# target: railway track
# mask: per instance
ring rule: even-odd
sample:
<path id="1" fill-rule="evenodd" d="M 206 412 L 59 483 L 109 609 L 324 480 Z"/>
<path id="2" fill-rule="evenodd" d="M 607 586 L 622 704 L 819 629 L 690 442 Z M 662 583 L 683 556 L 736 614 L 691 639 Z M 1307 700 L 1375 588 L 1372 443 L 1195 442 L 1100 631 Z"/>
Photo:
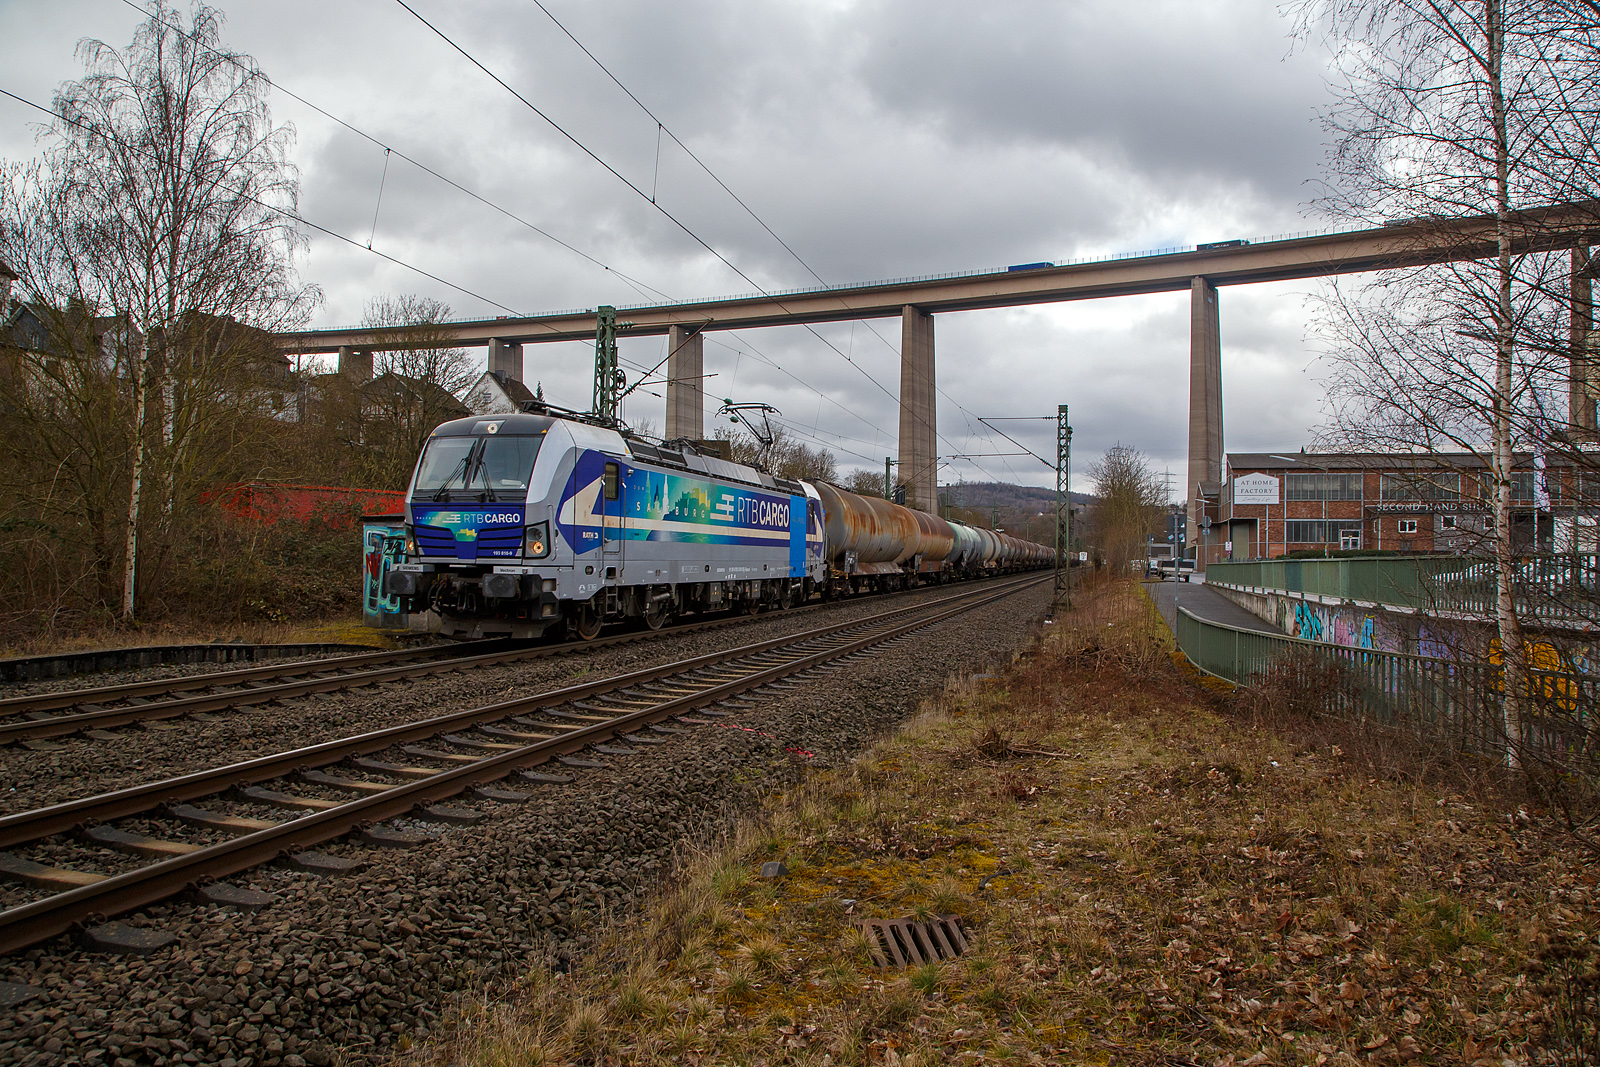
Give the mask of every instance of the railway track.
<path id="1" fill-rule="evenodd" d="M 730 616 L 559 644 L 531 646 L 524 642 L 495 640 L 450 646 L 368 653 L 311 661 L 301 661 L 143 682 L 0 699 L 0 743 L 48 747 L 52 739 L 81 734 L 101 741 L 116 740 L 115 728 L 132 724 L 197 716 L 346 689 L 406 681 L 437 674 L 574 654 L 647 640 L 739 625 L 749 621 L 749 616 Z M 786 610 L 788 616 L 822 610 L 828 605 L 817 603 Z"/>
<path id="2" fill-rule="evenodd" d="M 852 659 L 908 639 L 918 631 L 1047 580 L 1032 576 L 993 586 L 678 662 L 502 702 L 0 818 L 0 874 L 50 894 L 0 912 L 0 953 L 12 952 L 107 916 L 122 914 L 282 857 L 303 869 L 340 874 L 355 862 L 308 850 L 356 831 L 365 846 L 412 847 L 428 843 L 430 835 L 380 825 L 404 815 L 439 823 L 471 823 L 487 817 L 480 811 L 440 803 L 464 795 L 489 804 L 518 803 L 531 794 L 515 787 L 571 781 L 542 767 L 555 761 L 558 772 L 606 765 L 593 757 L 625 757 L 676 735 L 726 712 L 713 707 L 759 687 L 792 688 L 794 680 L 843 669 Z M 74 852 L 103 867 L 106 848 L 130 857 L 131 868 L 111 873 L 31 859 L 22 852 L 43 847 L 51 857 Z"/>

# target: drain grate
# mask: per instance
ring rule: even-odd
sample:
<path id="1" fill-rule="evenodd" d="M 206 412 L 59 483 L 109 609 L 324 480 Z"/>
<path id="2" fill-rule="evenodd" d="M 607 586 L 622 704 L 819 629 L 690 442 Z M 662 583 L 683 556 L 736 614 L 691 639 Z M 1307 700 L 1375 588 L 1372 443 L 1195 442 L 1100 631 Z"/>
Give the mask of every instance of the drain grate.
<path id="1" fill-rule="evenodd" d="M 870 940 L 874 961 L 881 967 L 902 967 L 923 964 L 956 957 L 965 953 L 968 945 L 956 916 L 940 916 L 928 921 L 868 919 L 857 922 Z"/>

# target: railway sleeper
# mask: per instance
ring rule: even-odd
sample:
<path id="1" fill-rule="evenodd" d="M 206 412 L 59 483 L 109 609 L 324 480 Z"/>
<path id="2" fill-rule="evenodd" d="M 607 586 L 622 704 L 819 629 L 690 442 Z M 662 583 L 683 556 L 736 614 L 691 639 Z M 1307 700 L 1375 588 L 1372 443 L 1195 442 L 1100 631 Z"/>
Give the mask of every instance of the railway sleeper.
<path id="1" fill-rule="evenodd" d="M 532 726 L 542 730 L 572 731 L 582 729 L 582 727 L 574 724 L 566 723 L 551 723 L 541 722 L 526 716 L 511 716 L 507 721 L 513 722 L 522 725 Z M 586 716 L 579 716 L 579 718 L 589 718 Z M 552 714 L 550 711 L 544 714 Z"/>
<path id="2" fill-rule="evenodd" d="M 544 733 L 535 733 L 513 730 L 492 724 L 482 724 L 477 728 L 481 731 L 492 736 L 508 738 L 533 743 L 537 743 L 550 740 L 559 735 Z"/>
<path id="3" fill-rule="evenodd" d="M 99 825 L 84 829 L 83 836 L 88 840 L 121 851 L 143 856 L 163 859 L 198 851 L 204 846 L 188 842 L 175 841 L 134 834 L 106 825 Z"/>
<path id="4" fill-rule="evenodd" d="M 187 804 L 174 804 L 167 807 L 167 813 L 178 821 L 207 828 L 220 830 L 231 834 L 242 835 L 276 827 L 281 824 L 274 821 L 226 815 Z"/>
<path id="5" fill-rule="evenodd" d="M 317 769 L 307 769 L 300 772 L 301 779 L 310 783 L 347 792 L 361 794 L 375 794 L 385 792 L 395 787 L 391 784 L 335 777 Z"/>
<path id="6" fill-rule="evenodd" d="M 20 857 L 8 852 L 0 852 L 0 876 L 38 888 L 62 892 L 105 880 L 106 875 L 83 871 L 52 867 Z"/>
<path id="7" fill-rule="evenodd" d="M 500 803 L 521 803 L 532 797 L 531 793 L 509 790 L 481 784 L 472 787 L 469 792 L 476 797 Z"/>
<path id="8" fill-rule="evenodd" d="M 357 838 L 361 843 L 384 848 L 412 848 L 431 843 L 434 839 L 431 835 L 418 831 L 404 831 L 381 825 L 365 828 Z"/>
<path id="9" fill-rule="evenodd" d="M 320 811 L 341 806 L 339 801 L 299 796 L 265 788 L 260 786 L 250 786 L 239 791 L 241 796 L 248 800 L 280 808 L 310 811 Z"/>
<path id="10" fill-rule="evenodd" d="M 446 805 L 428 805 L 420 807 L 411 813 L 411 817 L 420 821 L 459 826 L 469 826 L 476 825 L 487 820 L 487 814 L 472 809 Z"/>
<path id="11" fill-rule="evenodd" d="M 472 763 L 477 762 L 484 757 L 459 753 L 444 752 L 413 745 L 404 745 L 399 749 L 405 754 L 448 763 Z M 443 768 L 436 768 L 429 773 L 433 774 L 443 773 Z"/>
<path id="12" fill-rule="evenodd" d="M 465 736 L 460 734 L 442 734 L 440 739 L 450 744 L 466 748 L 484 751 L 514 751 L 526 746 L 503 742 L 489 741 Z"/>
<path id="13" fill-rule="evenodd" d="M 440 768 L 398 764 L 362 757 L 356 757 L 349 760 L 352 765 L 360 769 L 407 779 L 424 779 L 440 773 Z"/>

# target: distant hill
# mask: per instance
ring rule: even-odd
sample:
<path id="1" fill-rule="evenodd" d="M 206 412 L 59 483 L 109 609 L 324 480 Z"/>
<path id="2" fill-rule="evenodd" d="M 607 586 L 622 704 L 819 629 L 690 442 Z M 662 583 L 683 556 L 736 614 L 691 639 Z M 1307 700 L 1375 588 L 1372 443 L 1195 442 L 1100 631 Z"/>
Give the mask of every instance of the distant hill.
<path id="1" fill-rule="evenodd" d="M 1002 519 L 1018 514 L 1024 515 L 1053 512 L 1056 505 L 1056 494 L 1053 488 L 1017 485 L 999 482 L 966 482 L 938 487 L 941 503 L 973 510 L 988 510 L 992 505 L 1002 509 Z M 1074 511 L 1094 500 L 1092 494 L 1072 492 L 1070 496 Z"/>
<path id="2" fill-rule="evenodd" d="M 1006 483 L 961 483 L 939 488 L 941 512 L 948 518 L 983 527 L 993 526 L 1018 536 L 1047 543 L 1051 540 L 1056 503 L 1055 489 Z M 1092 495 L 1074 492 L 1070 494 L 1074 542 L 1078 540 Z"/>

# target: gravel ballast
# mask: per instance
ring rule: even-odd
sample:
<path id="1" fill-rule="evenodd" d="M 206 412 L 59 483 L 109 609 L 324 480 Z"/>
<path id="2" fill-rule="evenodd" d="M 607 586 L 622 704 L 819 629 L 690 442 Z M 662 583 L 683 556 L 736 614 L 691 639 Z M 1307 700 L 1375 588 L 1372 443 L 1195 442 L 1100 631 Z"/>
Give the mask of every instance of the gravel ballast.
<path id="1" fill-rule="evenodd" d="M 729 626 L 676 636 L 664 633 L 636 643 L 576 651 L 539 659 L 427 676 L 414 680 L 324 693 L 279 704 L 257 705 L 118 729 L 115 743 L 79 735 L 54 739 L 35 750 L 22 745 L 0 746 L 0 816 L 215 767 L 222 759 L 237 762 L 423 718 L 476 707 L 516 695 L 529 695 L 598 677 L 639 670 L 916 604 L 950 592 L 983 589 L 983 582 L 891 597 L 862 597 L 800 614 L 773 613 Z M 145 679 L 124 676 L 114 684 Z"/>
<path id="2" fill-rule="evenodd" d="M 40 994 L 0 1014 L 0 1063 L 191 1063 L 299 1065 L 381 1061 L 407 1040 L 432 1029 L 457 995 L 518 973 L 539 954 L 567 958 L 585 946 L 596 916 L 630 911 L 672 869 L 679 850 L 716 839 L 767 790 L 790 782 L 810 764 L 834 764 L 902 721 L 953 675 L 982 669 L 1022 648 L 1050 598 L 1047 582 L 929 630 L 877 656 L 788 691 L 763 690 L 745 697 L 753 706 L 607 761 L 605 769 L 573 770 L 570 785 L 500 784 L 531 791 L 523 804 L 462 799 L 450 802 L 490 816 L 475 827 L 390 823 L 396 829 L 425 829 L 436 840 L 413 850 L 365 849 L 347 840 L 323 850 L 369 863 L 362 873 L 327 880 L 273 866 L 239 876 L 234 884 L 275 894 L 278 902 L 255 914 L 179 901 L 123 918 L 129 925 L 172 932 L 178 940 L 149 956 L 117 956 L 85 950 L 68 937 L 0 961 L 0 980 L 39 988 Z M 176 737 L 130 732 L 130 742 L 150 742 L 137 781 L 210 764 L 219 752 L 280 751 L 288 722 L 303 720 L 296 745 L 348 732 L 333 721 L 365 728 L 485 702 L 506 692 L 550 687 L 583 673 L 614 673 L 823 624 L 823 613 L 760 620 L 747 627 L 432 680 L 385 692 L 339 694 L 327 701 L 235 714 L 183 734 L 185 753 L 155 752 Z M 5 754 L 19 764 L 96 751 L 90 742 L 75 742 L 57 753 Z M 865 616 L 908 601 L 873 598 L 840 606 Z M 84 765 L 100 787 L 110 756 L 96 756 Z M 228 727 L 228 748 L 206 731 Z"/>

